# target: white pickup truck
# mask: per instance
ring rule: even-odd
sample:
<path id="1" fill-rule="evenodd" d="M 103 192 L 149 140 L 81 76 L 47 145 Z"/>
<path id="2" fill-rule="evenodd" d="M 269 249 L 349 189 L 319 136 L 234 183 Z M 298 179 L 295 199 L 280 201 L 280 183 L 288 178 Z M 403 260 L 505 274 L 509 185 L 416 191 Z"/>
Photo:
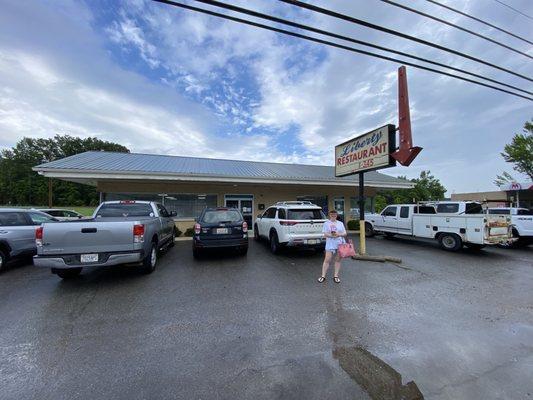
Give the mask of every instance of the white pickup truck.
<path id="1" fill-rule="evenodd" d="M 503 217 L 499 215 L 475 214 L 455 214 L 437 213 L 435 206 L 431 205 L 400 204 L 387 206 L 380 214 L 367 214 L 365 217 L 367 237 L 377 233 L 382 233 L 389 237 L 398 234 L 421 238 L 429 238 L 437 240 L 442 248 L 449 251 L 456 251 L 465 246 L 478 249 L 488 245 L 503 243 L 513 240 L 510 225 L 510 217 Z"/>
<path id="2" fill-rule="evenodd" d="M 517 239 L 512 245 L 519 247 L 533 244 L 533 211 L 525 208 L 505 207 L 500 207 L 496 208 L 488 208 L 488 215 L 510 215 L 511 221 L 511 225 L 513 237 Z"/>

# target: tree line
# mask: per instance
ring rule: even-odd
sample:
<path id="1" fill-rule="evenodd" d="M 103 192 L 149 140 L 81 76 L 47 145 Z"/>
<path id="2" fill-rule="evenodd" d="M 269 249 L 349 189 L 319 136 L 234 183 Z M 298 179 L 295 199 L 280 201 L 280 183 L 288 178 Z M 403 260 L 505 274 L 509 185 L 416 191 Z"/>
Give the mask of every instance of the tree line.
<path id="1" fill-rule="evenodd" d="M 25 137 L 18 142 L 10 149 L 4 149 L 0 151 L 0 205 L 40 206 L 48 204 L 49 179 L 36 173 L 32 168 L 40 164 L 63 158 L 87 151 L 98 151 L 129 152 L 128 148 L 119 144 L 102 140 L 95 137 L 81 138 L 68 135 L 57 135 L 52 138 L 33 138 Z M 52 179 L 53 206 L 96 206 L 99 200 L 96 188 L 86 185 L 56 179 Z"/>

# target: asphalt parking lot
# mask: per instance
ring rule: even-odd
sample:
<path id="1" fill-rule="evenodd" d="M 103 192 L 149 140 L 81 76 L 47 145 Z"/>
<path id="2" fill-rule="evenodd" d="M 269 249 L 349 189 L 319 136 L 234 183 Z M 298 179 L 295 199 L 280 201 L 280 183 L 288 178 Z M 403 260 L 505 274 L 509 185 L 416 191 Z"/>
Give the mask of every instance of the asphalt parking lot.
<path id="1" fill-rule="evenodd" d="M 129 268 L 87 270 L 76 280 L 62 281 L 47 271 L 20 262 L 0 274 L 0 398 L 5 399 L 286 399 L 382 399 L 417 398 L 418 389 L 426 399 L 533 399 L 533 248 L 510 250 L 493 248 L 477 252 L 446 253 L 433 244 L 401 239 L 372 238 L 368 243 L 369 253 L 402 257 L 403 264 L 345 261 L 339 286 L 328 279 L 326 284 L 317 284 L 322 255 L 307 253 L 270 254 L 266 246 L 251 242 L 248 257 L 213 256 L 197 261 L 192 258 L 190 242 L 179 242 L 161 258 L 157 270 L 147 277 Z"/>

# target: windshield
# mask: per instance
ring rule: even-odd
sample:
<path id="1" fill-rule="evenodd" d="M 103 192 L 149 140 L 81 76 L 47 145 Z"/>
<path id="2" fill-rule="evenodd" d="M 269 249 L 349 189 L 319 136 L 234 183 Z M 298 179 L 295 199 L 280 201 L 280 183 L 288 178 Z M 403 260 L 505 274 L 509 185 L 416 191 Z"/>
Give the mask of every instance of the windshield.
<path id="1" fill-rule="evenodd" d="M 288 212 L 288 219 L 293 220 L 311 220 L 326 219 L 325 215 L 321 209 L 289 209 Z"/>
<path id="2" fill-rule="evenodd" d="M 233 222 L 237 222 L 242 220 L 241 214 L 236 210 L 211 210 L 205 212 L 201 222 L 210 223 Z"/>
<path id="3" fill-rule="evenodd" d="M 140 203 L 124 204 L 126 203 L 113 203 L 109 204 L 103 204 L 96 214 L 96 217 L 140 217 L 149 216 L 153 215 L 153 211 L 150 204 Z"/>

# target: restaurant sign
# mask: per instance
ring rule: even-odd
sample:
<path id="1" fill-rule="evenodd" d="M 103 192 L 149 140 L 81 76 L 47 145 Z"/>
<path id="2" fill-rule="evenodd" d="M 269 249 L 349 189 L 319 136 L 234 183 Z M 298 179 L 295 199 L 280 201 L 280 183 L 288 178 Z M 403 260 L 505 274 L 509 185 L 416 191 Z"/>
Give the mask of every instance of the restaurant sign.
<path id="1" fill-rule="evenodd" d="M 382 127 L 349 140 L 335 147 L 335 176 L 340 177 L 366 171 L 375 170 L 390 167 L 396 165 L 396 160 L 391 155 L 396 149 L 396 130 L 394 125 L 389 124 Z"/>

